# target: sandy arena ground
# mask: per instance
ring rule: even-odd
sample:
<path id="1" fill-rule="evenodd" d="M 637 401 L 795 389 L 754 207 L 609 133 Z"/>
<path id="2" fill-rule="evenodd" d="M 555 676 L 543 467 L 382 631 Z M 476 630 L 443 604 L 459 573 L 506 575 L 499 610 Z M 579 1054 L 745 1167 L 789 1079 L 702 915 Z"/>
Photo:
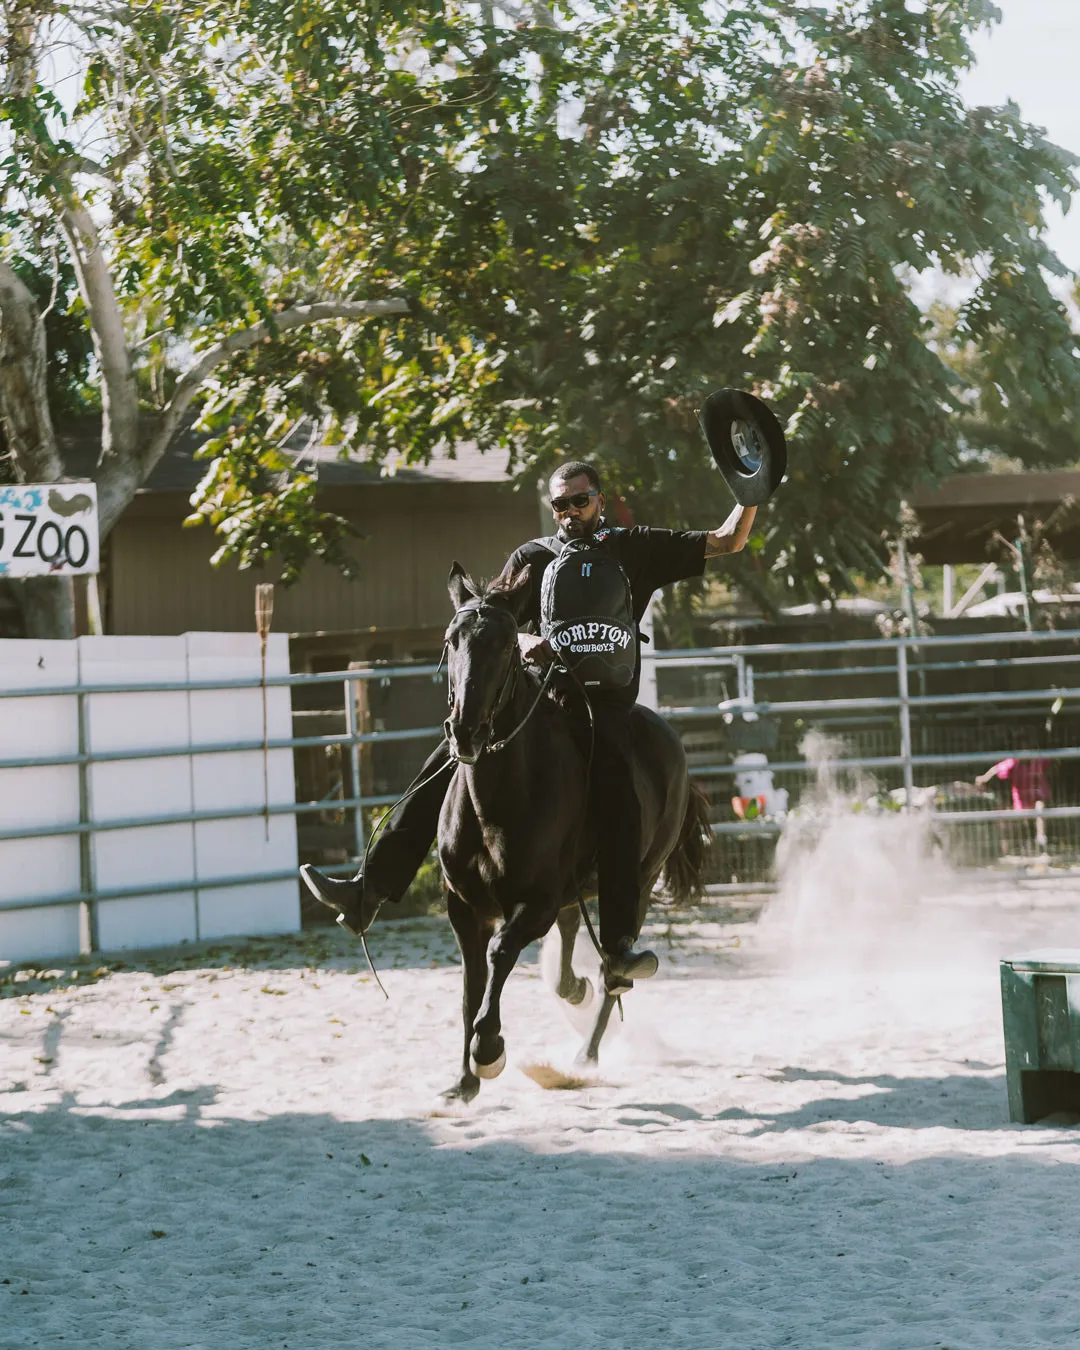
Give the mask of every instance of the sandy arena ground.
<path id="1" fill-rule="evenodd" d="M 535 949 L 511 979 L 503 1007 L 510 1065 L 471 1107 L 448 1111 L 439 1100 L 459 1064 L 459 975 L 449 930 L 442 920 L 381 922 L 372 944 L 392 999 L 384 1002 L 354 946 L 335 931 L 51 973 L 0 972 L 0 1346 L 70 1345 L 128 1350 L 321 1350 L 325 1347 L 701 1347 L 922 1350 L 1080 1346 L 1080 1134 L 1067 1118 L 1032 1128 L 1008 1124 L 996 957 L 1052 944 L 1080 947 L 1080 892 L 1012 887 L 908 902 L 891 929 L 870 899 L 829 909 L 804 892 L 774 906 L 763 923 L 754 909 L 700 910 L 691 922 L 652 925 L 663 973 L 634 992 L 593 1082 L 547 1091 L 521 1070 L 545 1062 L 568 1074 L 580 1039 L 545 986 Z"/>

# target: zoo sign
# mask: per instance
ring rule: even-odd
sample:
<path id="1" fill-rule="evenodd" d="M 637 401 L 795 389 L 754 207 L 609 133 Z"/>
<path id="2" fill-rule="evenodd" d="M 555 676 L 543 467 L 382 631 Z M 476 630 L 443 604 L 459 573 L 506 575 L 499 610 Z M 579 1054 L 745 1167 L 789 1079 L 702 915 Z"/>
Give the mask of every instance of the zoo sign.
<path id="1" fill-rule="evenodd" d="M 8 485 L 0 487 L 0 576 L 21 577 L 98 573 L 99 568 L 99 539 L 96 485 L 87 481 L 66 484 Z"/>

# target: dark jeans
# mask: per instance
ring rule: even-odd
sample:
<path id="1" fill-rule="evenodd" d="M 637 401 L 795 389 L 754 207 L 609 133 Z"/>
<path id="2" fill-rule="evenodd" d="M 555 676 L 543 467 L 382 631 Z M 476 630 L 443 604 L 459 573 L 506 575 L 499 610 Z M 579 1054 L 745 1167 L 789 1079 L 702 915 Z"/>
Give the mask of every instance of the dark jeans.
<path id="1" fill-rule="evenodd" d="M 596 694 L 591 697 L 595 729 L 590 789 L 590 820 L 596 836 L 601 942 L 605 950 L 612 950 L 621 939 L 636 936 L 641 848 L 640 810 L 633 782 L 632 763 L 631 704 L 622 693 L 610 695 Z M 441 806 L 452 775 L 448 769 L 435 774 L 450 758 L 445 739 L 433 750 L 413 784 L 437 775 L 392 812 L 368 854 L 365 873 L 368 891 L 394 902 L 402 899 L 436 837 Z"/>
<path id="2" fill-rule="evenodd" d="M 368 852 L 365 867 L 365 890 L 393 902 L 401 900 L 426 857 L 436 837 L 441 808 L 453 773 L 443 767 L 451 760 L 448 743 L 444 738 L 429 756 L 409 789 L 434 775 L 433 779 L 392 811 Z"/>
<path id="3" fill-rule="evenodd" d="M 641 850 L 640 810 L 633 780 L 633 750 L 630 718 L 632 705 L 617 695 L 591 697 L 595 732 L 590 783 L 590 818 L 596 840 L 601 945 L 607 951 L 613 951 L 620 940 L 636 936 Z"/>

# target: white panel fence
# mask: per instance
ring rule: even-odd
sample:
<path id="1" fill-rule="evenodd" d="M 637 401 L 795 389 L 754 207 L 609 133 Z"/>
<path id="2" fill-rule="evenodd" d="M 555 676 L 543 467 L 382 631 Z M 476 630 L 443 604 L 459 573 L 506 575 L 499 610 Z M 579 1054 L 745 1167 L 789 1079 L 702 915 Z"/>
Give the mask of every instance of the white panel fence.
<path id="1" fill-rule="evenodd" d="M 289 684 L 261 684 L 259 637 L 251 633 L 192 633 L 179 637 L 86 637 L 73 641 L 0 640 L 0 961 L 165 945 L 219 937 L 294 932 L 300 927 Z M 288 639 L 283 635 L 269 636 L 265 673 L 270 681 L 288 678 Z"/>

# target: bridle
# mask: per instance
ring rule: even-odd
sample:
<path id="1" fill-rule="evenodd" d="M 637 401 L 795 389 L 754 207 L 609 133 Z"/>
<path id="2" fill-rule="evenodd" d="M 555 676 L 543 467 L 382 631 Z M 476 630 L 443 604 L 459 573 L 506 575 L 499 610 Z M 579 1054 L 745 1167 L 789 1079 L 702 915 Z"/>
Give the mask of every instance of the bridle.
<path id="1" fill-rule="evenodd" d="M 496 741 L 486 741 L 479 752 L 477 758 L 484 753 L 497 753 L 507 747 L 525 727 L 538 706 L 555 672 L 555 662 L 551 663 L 525 715 L 508 735 Z M 492 709 L 489 725 L 493 729 L 496 719 L 508 704 L 512 691 L 514 677 L 522 667 L 520 655 L 515 638 L 507 669 Z M 445 636 L 440 667 L 445 659 L 447 663 L 447 694 L 448 706 L 453 707 L 454 699 L 453 683 L 449 668 L 449 630 Z M 467 612 L 478 613 L 484 608 L 492 610 L 497 608 L 481 599 L 464 605 L 457 611 L 458 615 Z M 452 758 L 463 765 L 471 762 L 460 759 L 451 749 Z"/>

